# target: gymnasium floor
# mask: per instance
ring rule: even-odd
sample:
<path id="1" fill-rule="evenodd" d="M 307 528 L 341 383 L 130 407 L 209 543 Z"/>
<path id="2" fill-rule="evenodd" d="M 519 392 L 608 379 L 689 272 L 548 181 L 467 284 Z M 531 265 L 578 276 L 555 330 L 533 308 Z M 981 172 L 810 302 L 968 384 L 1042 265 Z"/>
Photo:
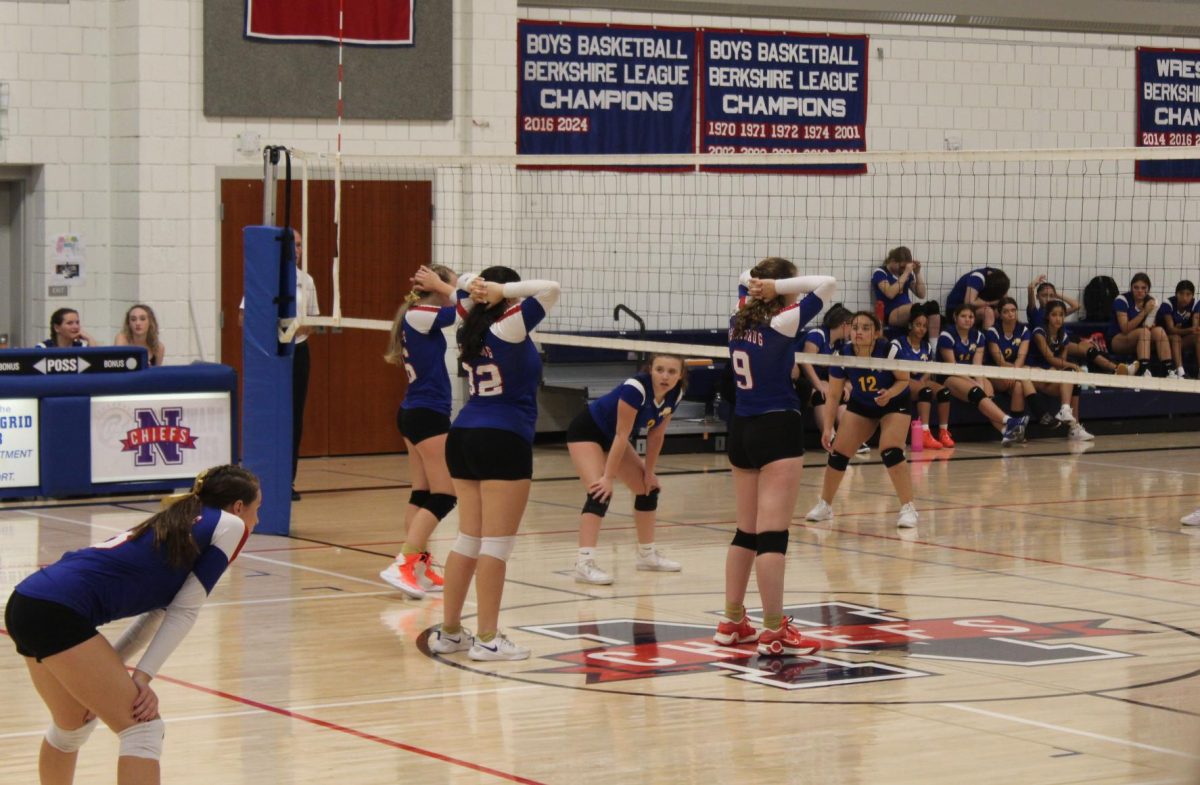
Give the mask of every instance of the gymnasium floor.
<path id="1" fill-rule="evenodd" d="M 164 782 L 233 785 L 272 783 L 708 783 L 747 780 L 768 783 L 1195 783 L 1200 780 L 1200 530 L 1179 527 L 1177 518 L 1200 505 L 1200 450 L 1194 433 L 1101 437 L 1086 449 L 1048 439 L 1002 453 L 997 444 L 966 444 L 947 455 L 925 452 L 912 464 L 922 524 L 913 532 L 895 529 L 896 502 L 875 453 L 844 482 L 834 522 L 805 526 L 801 517 L 816 498 L 823 458 L 810 452 L 788 554 L 789 611 L 828 643 L 818 656 L 771 663 L 709 643 L 723 600 L 723 556 L 732 531 L 733 502 L 727 464 L 720 454 L 668 455 L 661 462 L 660 546 L 685 566 L 681 575 L 635 572 L 630 497 L 619 490 L 602 535 L 599 563 L 617 576 L 613 587 L 584 587 L 570 579 L 581 490 L 562 447 L 538 448 L 530 503 L 510 570 L 501 623 L 536 655 L 524 663 L 472 663 L 463 656 L 430 657 L 424 634 L 440 620 L 440 600 L 408 601 L 376 578 L 399 546 L 408 465 L 402 456 L 304 461 L 291 538 L 254 536 L 154 685 L 168 723 Z M 154 500 L 125 498 L 36 506 L 0 505 L 0 587 L 3 593 L 37 565 L 131 526 L 153 508 Z M 0 783 L 36 782 L 36 751 L 48 719 L 8 641 L 0 669 Z M 114 781 L 116 738 L 100 729 L 81 755 L 77 782 Z M 453 538 L 453 514 L 432 545 L 442 557 Z"/>

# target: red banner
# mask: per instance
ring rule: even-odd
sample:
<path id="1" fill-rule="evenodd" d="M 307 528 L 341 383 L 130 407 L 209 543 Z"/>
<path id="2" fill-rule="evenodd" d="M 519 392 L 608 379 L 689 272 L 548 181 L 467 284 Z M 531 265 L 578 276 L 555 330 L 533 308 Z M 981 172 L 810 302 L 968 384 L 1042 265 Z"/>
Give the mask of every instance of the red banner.
<path id="1" fill-rule="evenodd" d="M 304 0 L 246 0 L 246 19 L 245 34 L 246 38 L 280 41 L 324 41 L 366 45 L 409 45 L 413 43 L 413 0 Z M 339 4 L 344 6 L 343 29 L 339 30 Z"/>

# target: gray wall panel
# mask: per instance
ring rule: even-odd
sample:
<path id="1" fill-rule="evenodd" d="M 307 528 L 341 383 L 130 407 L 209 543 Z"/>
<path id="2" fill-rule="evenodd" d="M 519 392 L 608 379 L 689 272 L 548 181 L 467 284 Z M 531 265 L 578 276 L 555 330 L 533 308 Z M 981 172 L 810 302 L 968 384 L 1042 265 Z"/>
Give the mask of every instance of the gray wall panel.
<path id="1" fill-rule="evenodd" d="M 337 45 L 317 43 L 279 43 L 249 40 L 244 37 L 244 0 L 204 0 L 204 114 L 211 117 L 336 118 L 337 82 Z M 394 120 L 451 120 L 452 113 L 452 3 L 448 0 L 414 0 L 414 45 L 402 47 L 344 47 L 344 116 L 349 119 Z"/>

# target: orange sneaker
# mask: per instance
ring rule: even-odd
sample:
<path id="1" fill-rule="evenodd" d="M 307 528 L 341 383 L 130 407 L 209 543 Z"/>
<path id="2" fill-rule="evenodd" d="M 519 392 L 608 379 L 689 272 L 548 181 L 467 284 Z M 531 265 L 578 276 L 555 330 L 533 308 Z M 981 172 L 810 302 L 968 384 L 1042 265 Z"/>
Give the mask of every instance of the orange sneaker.
<path id="1" fill-rule="evenodd" d="M 805 641 L 798 630 L 791 623 L 791 617 L 786 617 L 780 629 L 776 630 L 764 629 L 759 637 L 757 651 L 760 656 L 774 656 L 795 655 L 802 656 L 812 654 L 819 650 L 819 646 Z"/>
<path id="2" fill-rule="evenodd" d="M 444 582 L 443 578 L 434 568 L 431 555 L 428 551 L 419 554 L 419 565 L 418 576 L 422 587 L 425 591 L 434 593 L 442 591 Z"/>
<path id="3" fill-rule="evenodd" d="M 931 431 L 927 430 L 923 430 L 923 448 L 933 450 L 942 449 L 943 445 L 938 439 L 934 437 Z"/>
<path id="4" fill-rule="evenodd" d="M 414 599 L 424 599 L 425 591 L 421 586 L 417 573 L 419 554 L 400 555 L 396 560 L 380 573 L 380 577 L 389 584 Z"/>
<path id="5" fill-rule="evenodd" d="M 719 623 L 717 632 L 712 639 L 717 643 L 723 645 L 735 645 L 743 643 L 752 643 L 758 641 L 761 633 L 751 625 L 747 617 L 743 616 L 742 620 L 736 623 L 726 620 Z"/>
<path id="6" fill-rule="evenodd" d="M 938 440 L 944 448 L 951 448 L 955 447 L 955 442 L 952 438 L 949 429 L 945 428 L 940 429 Z"/>

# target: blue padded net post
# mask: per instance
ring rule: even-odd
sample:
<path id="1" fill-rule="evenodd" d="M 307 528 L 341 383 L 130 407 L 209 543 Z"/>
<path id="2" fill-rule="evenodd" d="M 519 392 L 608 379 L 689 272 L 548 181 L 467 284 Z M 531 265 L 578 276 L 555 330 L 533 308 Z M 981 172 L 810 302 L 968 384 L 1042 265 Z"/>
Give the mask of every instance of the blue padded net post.
<path id="1" fill-rule="evenodd" d="M 292 231 L 272 226 L 248 226 L 243 231 L 245 300 L 243 330 L 243 465 L 260 477 L 263 498 L 257 533 L 285 536 L 289 533 L 291 501 L 292 389 L 293 343 L 281 344 L 278 339 L 278 319 L 295 316 L 296 272 Z"/>

